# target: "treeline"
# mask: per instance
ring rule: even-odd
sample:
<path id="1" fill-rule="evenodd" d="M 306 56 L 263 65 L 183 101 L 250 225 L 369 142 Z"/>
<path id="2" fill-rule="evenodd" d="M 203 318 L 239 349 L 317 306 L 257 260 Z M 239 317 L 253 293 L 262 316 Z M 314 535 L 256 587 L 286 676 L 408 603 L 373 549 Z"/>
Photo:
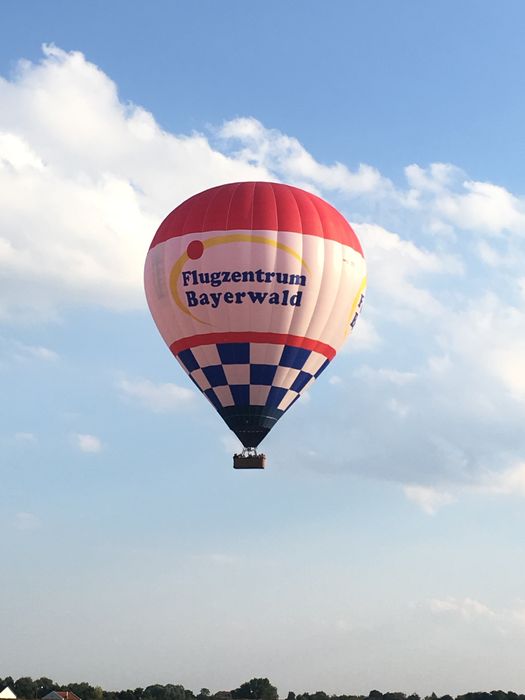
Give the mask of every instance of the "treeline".
<path id="1" fill-rule="evenodd" d="M 242 684 L 238 688 L 211 693 L 209 689 L 203 688 L 197 693 L 179 684 L 154 684 L 146 687 L 116 691 L 108 691 L 99 686 L 93 686 L 86 682 L 60 684 L 47 677 L 42 677 L 34 680 L 30 677 L 22 677 L 15 680 L 10 676 L 0 679 L 0 689 L 7 686 L 13 690 L 19 700 L 39 700 L 53 690 L 74 692 L 81 700 L 278 700 L 277 688 L 266 678 L 255 678 Z M 296 693 L 290 690 L 285 700 L 525 700 L 525 694 L 520 694 L 510 691 L 494 690 L 490 692 L 471 692 L 455 696 L 447 695 L 439 696 L 434 693 L 428 696 L 421 696 L 415 693 L 391 692 L 382 693 L 373 689 L 368 695 L 344 694 L 328 694 L 323 691 Z"/>

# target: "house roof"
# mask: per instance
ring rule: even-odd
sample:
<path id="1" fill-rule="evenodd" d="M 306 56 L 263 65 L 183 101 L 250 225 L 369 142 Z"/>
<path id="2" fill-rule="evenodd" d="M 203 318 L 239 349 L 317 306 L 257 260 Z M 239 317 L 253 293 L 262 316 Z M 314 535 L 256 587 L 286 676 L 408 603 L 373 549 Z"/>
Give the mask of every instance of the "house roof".
<path id="1" fill-rule="evenodd" d="M 5 699 L 13 700 L 16 696 L 15 694 L 9 686 L 0 686 L 0 698 Z"/>
<path id="2" fill-rule="evenodd" d="M 42 700 L 81 700 L 73 691 L 65 690 L 67 691 L 52 691 L 46 695 L 44 697 Z"/>

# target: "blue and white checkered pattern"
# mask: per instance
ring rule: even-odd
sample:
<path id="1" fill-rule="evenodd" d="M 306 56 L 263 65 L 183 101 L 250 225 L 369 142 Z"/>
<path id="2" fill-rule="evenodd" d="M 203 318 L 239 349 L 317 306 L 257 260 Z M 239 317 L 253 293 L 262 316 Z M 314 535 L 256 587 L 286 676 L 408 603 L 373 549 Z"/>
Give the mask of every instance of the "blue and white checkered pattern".
<path id="1" fill-rule="evenodd" d="M 177 358 L 192 380 L 217 409 L 229 406 L 266 406 L 286 411 L 328 365 L 330 361 L 320 353 L 289 345 L 253 343 L 220 343 L 199 346 L 181 351 Z"/>

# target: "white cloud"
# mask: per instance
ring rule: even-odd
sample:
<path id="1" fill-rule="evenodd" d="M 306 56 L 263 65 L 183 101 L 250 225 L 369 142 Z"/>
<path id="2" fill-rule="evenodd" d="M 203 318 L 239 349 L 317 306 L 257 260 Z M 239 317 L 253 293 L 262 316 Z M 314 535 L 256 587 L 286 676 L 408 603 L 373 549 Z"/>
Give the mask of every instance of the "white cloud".
<path id="1" fill-rule="evenodd" d="M 457 167 L 447 163 L 432 163 L 427 170 L 416 164 L 411 164 L 405 168 L 405 174 L 408 184 L 415 196 L 419 197 L 422 192 L 430 192 L 436 194 L 446 191 L 455 185 L 458 181 L 460 182 L 464 180 L 464 173 Z"/>
<path id="2" fill-rule="evenodd" d="M 446 486 L 434 487 L 411 484 L 403 486 L 403 491 L 407 499 L 415 503 L 428 515 L 434 515 L 444 506 L 455 502 L 465 495 L 484 495 L 525 497 L 525 462 L 520 462 L 512 466 L 499 470 L 479 469 L 468 482 L 462 483 L 449 482 Z"/>
<path id="3" fill-rule="evenodd" d="M 501 384 L 515 399 L 525 402 L 525 309 L 504 302 L 494 293 L 487 293 L 483 297 L 471 301 L 465 309 L 450 315 L 445 333 L 441 339 L 442 346 L 454 351 L 466 361 L 475 363 L 481 371 L 498 380 Z"/>
<path id="4" fill-rule="evenodd" d="M 479 484 L 476 487 L 479 491 L 496 494 L 525 496 L 525 462 L 522 462 L 503 470 L 499 472 L 487 472 L 480 476 Z"/>
<path id="5" fill-rule="evenodd" d="M 380 311 L 382 315 L 413 319 L 414 313 L 426 317 L 430 315 L 435 316 L 443 313 L 443 307 L 439 300 L 428 288 L 428 275 L 453 273 L 457 274 L 460 270 L 460 264 L 452 256 L 439 254 L 421 248 L 412 242 L 401 238 L 399 234 L 387 230 L 381 226 L 370 224 L 356 224 L 355 228 L 363 244 L 369 271 L 369 286 L 372 293 L 367 297 L 365 309 L 372 303 L 374 312 Z"/>
<path id="6" fill-rule="evenodd" d="M 15 516 L 15 521 L 14 523 L 17 530 L 24 531 L 33 531 L 39 529 L 41 526 L 41 522 L 39 518 L 34 514 L 29 512 L 18 512 Z"/>
<path id="7" fill-rule="evenodd" d="M 525 629 L 525 601 L 517 600 L 507 607 L 491 607 L 480 601 L 470 597 L 457 598 L 450 596 L 442 599 L 434 598 L 427 602 L 427 607 L 433 615 L 458 620 L 466 624 L 489 624 L 502 634 L 507 634 L 512 631 L 523 633 Z"/>
<path id="8" fill-rule="evenodd" d="M 6 364 L 10 364 L 14 361 L 18 363 L 26 364 L 34 361 L 51 363 L 56 362 L 59 358 L 59 354 L 55 351 L 47 347 L 40 345 L 32 345 L 4 337 L 0 339 L 0 357 Z"/>
<path id="9" fill-rule="evenodd" d="M 375 369 L 365 365 L 364 365 L 355 371 L 355 375 L 361 377 L 369 382 L 388 382 L 398 386 L 402 386 L 414 381 L 417 377 L 417 373 L 384 368 Z"/>
<path id="10" fill-rule="evenodd" d="M 19 360 L 35 359 L 50 362 L 58 360 L 59 356 L 55 351 L 43 346 L 36 346 L 26 345 L 22 343 L 15 343 L 14 348 L 14 357 Z"/>
<path id="11" fill-rule="evenodd" d="M 338 191 L 349 196 L 393 191 L 393 185 L 387 178 L 383 177 L 377 169 L 362 163 L 355 172 L 339 162 L 329 166 L 318 163 L 296 138 L 284 134 L 276 129 L 268 129 L 256 119 L 244 117 L 232 120 L 224 124 L 218 132 L 221 138 L 239 143 L 239 148 L 234 155 L 243 161 L 281 174 L 284 179 L 304 186 L 311 190 L 317 188 L 327 191 Z"/>
<path id="12" fill-rule="evenodd" d="M 21 63 L 12 81 L 0 79 L 0 239 L 1 315 L 52 315 L 57 308 L 83 302 L 117 309 L 143 306 L 142 271 L 146 249 L 162 218 L 181 201 L 194 192 L 225 181 L 268 178 L 266 170 L 214 150 L 206 138 L 198 134 L 177 137 L 162 130 L 149 113 L 139 107 L 120 102 L 114 82 L 77 52 L 68 53 L 47 45 L 41 64 Z"/>
<path id="13" fill-rule="evenodd" d="M 395 398 L 390 398 L 387 402 L 388 408 L 399 417 L 404 418 L 410 414 L 411 409 L 410 405 L 399 400 Z"/>
<path id="14" fill-rule="evenodd" d="M 401 194 L 399 200 L 407 207 L 424 212 L 427 225 L 437 233 L 450 233 L 453 226 L 473 233 L 492 237 L 510 233 L 521 235 L 525 232 L 525 198 L 513 194 L 503 187 L 493 183 L 471 180 L 458 168 L 450 164 L 434 163 L 425 169 L 415 164 L 405 167 L 405 175 L 410 189 L 407 194 Z"/>
<path id="15" fill-rule="evenodd" d="M 454 502 L 454 497 L 450 493 L 433 488 L 417 485 L 406 485 L 403 489 L 406 497 L 415 503 L 428 515 L 433 515 L 443 506 Z"/>
<path id="16" fill-rule="evenodd" d="M 336 385 L 341 384 L 343 381 L 341 377 L 337 375 L 334 375 L 330 377 L 329 382 L 330 384 L 335 386 Z"/>
<path id="17" fill-rule="evenodd" d="M 436 205 L 437 212 L 454 225 L 460 228 L 492 235 L 499 234 L 506 230 L 524 233 L 525 229 L 525 214 L 523 202 L 500 186 L 484 182 L 466 181 L 463 185 L 464 193 L 447 193 L 438 198 Z"/>
<path id="18" fill-rule="evenodd" d="M 474 599 L 468 597 L 461 599 L 450 597 L 445 599 L 431 599 L 429 603 L 430 611 L 436 614 L 449 613 L 456 613 L 467 620 L 483 617 L 493 618 L 497 614 L 486 605 Z"/>
<path id="19" fill-rule="evenodd" d="M 352 352 L 364 352 L 376 348 L 380 343 L 380 338 L 377 330 L 371 320 L 361 314 L 356 325 L 347 341 L 341 351 L 345 354 Z M 365 301 L 365 308 L 368 306 Z"/>
<path id="20" fill-rule="evenodd" d="M 118 387 L 122 394 L 136 400 L 146 408 L 157 413 L 163 413 L 181 409 L 194 401 L 197 395 L 196 390 L 185 388 L 172 383 L 155 383 L 146 379 L 138 379 L 134 380 L 126 379 L 119 380 Z"/>
<path id="21" fill-rule="evenodd" d="M 36 442 L 36 437 L 33 433 L 29 432 L 16 432 L 14 438 L 15 436 L 15 440 L 19 442 L 32 443 Z"/>
<path id="22" fill-rule="evenodd" d="M 102 444 L 99 438 L 93 435 L 89 434 L 76 434 L 74 437 L 75 443 L 80 451 L 88 453 L 99 453 L 102 448 Z"/>

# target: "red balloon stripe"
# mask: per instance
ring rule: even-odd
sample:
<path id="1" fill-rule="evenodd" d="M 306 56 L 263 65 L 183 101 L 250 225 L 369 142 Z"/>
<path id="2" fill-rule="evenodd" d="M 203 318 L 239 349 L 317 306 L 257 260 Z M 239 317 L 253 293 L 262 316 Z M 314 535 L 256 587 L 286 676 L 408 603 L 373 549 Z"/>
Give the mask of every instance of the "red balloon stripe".
<path id="1" fill-rule="evenodd" d="M 288 334 L 257 332 L 228 332 L 224 333 L 217 333 L 201 334 L 180 339 L 170 345 L 170 349 L 175 356 L 182 351 L 194 347 L 222 343 L 266 343 L 284 345 L 289 345 L 314 351 L 324 355 L 327 359 L 332 360 L 337 351 L 329 345 L 318 340 Z"/>
<path id="2" fill-rule="evenodd" d="M 188 199 L 168 215 L 159 228 L 151 244 L 150 249 L 172 238 L 185 235 L 214 231 L 249 230 L 289 231 L 331 239 L 349 246 L 363 255 L 363 251 L 355 233 L 344 217 L 332 206 L 318 197 L 301 189 L 280 183 L 260 182 L 242 182 L 223 185 L 207 190 Z"/>

